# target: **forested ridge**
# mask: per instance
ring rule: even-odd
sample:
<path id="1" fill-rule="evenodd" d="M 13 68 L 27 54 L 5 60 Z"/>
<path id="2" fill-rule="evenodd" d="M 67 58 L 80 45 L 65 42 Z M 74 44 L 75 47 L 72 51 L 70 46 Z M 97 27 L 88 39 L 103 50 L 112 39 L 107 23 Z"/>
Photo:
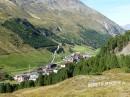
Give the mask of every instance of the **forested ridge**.
<path id="1" fill-rule="evenodd" d="M 2 25 L 7 28 L 14 32 L 21 37 L 21 38 L 24 42 L 25 44 L 29 44 L 31 46 L 35 48 L 39 48 L 53 46 L 57 46 L 57 43 L 56 43 L 43 35 L 42 34 L 39 30 L 35 28 L 32 24 L 25 19 L 17 18 L 12 18 L 8 20 L 3 23 Z M 45 33 L 46 32 L 48 31 L 44 29 Z"/>
<path id="2" fill-rule="evenodd" d="M 59 70 L 57 74 L 55 74 L 53 73 L 48 76 L 46 75 L 41 75 L 41 73 L 39 77 L 35 82 L 33 81 L 26 81 L 19 84 L 12 85 L 7 83 L 8 84 L 0 84 L 0 91 L 1 93 L 12 92 L 16 90 L 31 87 L 40 86 L 44 86 L 54 84 L 77 75 L 97 75 L 102 74 L 103 71 L 108 70 L 115 68 L 121 68 L 125 70 L 125 72 L 130 72 L 130 56 L 126 56 L 122 55 L 117 56 L 116 53 L 117 49 L 119 52 L 123 47 L 127 45 L 130 40 L 130 31 L 128 31 L 125 35 L 121 36 L 121 35 L 110 39 L 101 49 L 101 51 L 96 55 L 98 56 L 93 57 L 88 60 L 81 60 L 80 62 L 71 64 L 67 64 L 67 67 L 60 70 Z"/>
<path id="3" fill-rule="evenodd" d="M 82 43 L 86 44 L 93 47 L 94 48 L 99 48 L 107 42 L 112 36 L 108 34 L 101 34 L 94 30 L 90 29 L 89 30 L 81 26 L 82 29 L 80 35 L 83 39 Z"/>
<path id="4" fill-rule="evenodd" d="M 109 39 L 109 41 L 101 48 L 100 55 L 102 54 L 109 53 L 115 53 L 122 50 L 128 43 L 130 40 L 130 31 L 128 31 L 123 35 L 117 35 L 116 37 Z"/>

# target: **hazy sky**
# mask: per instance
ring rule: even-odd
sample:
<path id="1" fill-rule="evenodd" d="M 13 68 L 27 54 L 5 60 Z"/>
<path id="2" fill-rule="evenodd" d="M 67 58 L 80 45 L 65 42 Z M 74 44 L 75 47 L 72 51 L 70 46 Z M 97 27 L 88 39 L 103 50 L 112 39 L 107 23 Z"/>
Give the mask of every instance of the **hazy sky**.
<path id="1" fill-rule="evenodd" d="M 80 0 L 82 1 L 87 5 L 90 7 L 95 9 L 106 16 L 120 25 L 123 25 L 130 24 L 130 0 Z"/>

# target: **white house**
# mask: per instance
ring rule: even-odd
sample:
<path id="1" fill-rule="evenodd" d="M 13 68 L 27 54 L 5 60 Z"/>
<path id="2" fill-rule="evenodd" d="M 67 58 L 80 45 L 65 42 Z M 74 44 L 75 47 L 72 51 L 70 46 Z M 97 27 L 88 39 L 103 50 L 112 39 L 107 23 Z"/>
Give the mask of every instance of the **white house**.
<path id="1" fill-rule="evenodd" d="M 62 67 L 60 68 L 65 68 L 66 67 L 65 64 L 63 65 L 59 65 Z"/>
<path id="2" fill-rule="evenodd" d="M 53 71 L 54 73 L 58 73 L 58 70 L 54 69 Z"/>
<path id="3" fill-rule="evenodd" d="M 40 75 L 36 72 L 32 72 L 30 75 L 29 80 L 31 80 L 36 81 L 39 76 Z"/>

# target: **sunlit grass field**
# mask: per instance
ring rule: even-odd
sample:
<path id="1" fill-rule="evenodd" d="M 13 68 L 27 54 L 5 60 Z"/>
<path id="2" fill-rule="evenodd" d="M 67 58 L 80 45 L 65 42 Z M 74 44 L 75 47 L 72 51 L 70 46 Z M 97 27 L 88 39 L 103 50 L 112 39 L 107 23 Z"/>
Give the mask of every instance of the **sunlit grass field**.
<path id="1" fill-rule="evenodd" d="M 32 69 L 37 67 L 41 65 L 45 65 L 45 64 L 49 63 L 49 62 L 51 59 L 51 53 L 48 51 L 46 50 L 41 52 L 39 51 L 35 51 L 24 53 L 22 53 L 18 54 L 20 53 L 15 53 L 8 55 L 1 55 L 0 58 L 0 68 L 1 68 L 5 69 L 3 70 L 10 73 L 15 73 L 24 71 L 28 70 L 29 65 L 30 65 Z"/>
<path id="2" fill-rule="evenodd" d="M 71 49 L 75 52 L 78 52 L 91 54 L 96 55 L 98 51 L 98 48 L 97 50 L 89 46 L 83 45 L 81 46 L 77 45 L 75 46 Z"/>

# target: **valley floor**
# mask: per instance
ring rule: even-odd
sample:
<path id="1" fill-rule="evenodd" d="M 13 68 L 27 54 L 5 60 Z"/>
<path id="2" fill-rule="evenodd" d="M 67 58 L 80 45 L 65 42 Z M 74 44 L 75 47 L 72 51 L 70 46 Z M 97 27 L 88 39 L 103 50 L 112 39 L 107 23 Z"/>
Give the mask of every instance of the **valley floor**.
<path id="1" fill-rule="evenodd" d="M 11 94 L 0 94 L 0 97 L 130 97 L 130 73 L 125 73 L 121 71 L 123 70 L 117 69 L 112 69 L 114 70 L 107 71 L 103 73 L 103 75 L 96 76 L 80 75 L 64 81 L 55 85 L 48 86 L 44 87 L 40 87 L 27 89 L 20 90 L 15 92 Z"/>
<path id="2" fill-rule="evenodd" d="M 50 52 L 45 49 L 43 49 L 38 51 L 36 50 L 31 51 L 24 53 L 14 53 L 7 55 L 0 55 L 0 68 L 1 68 L 8 73 L 10 73 L 14 75 L 19 73 L 28 71 L 29 65 L 31 66 L 31 70 L 32 70 L 40 66 L 46 65 L 51 62 L 53 56 L 51 52 Z M 75 45 L 77 46 L 72 47 L 72 51 L 75 52 L 87 53 L 93 55 L 97 55 L 95 54 L 99 51 L 97 50 L 96 50 L 88 46 L 79 46 Z M 68 51 L 69 47 L 63 47 L 65 48 L 65 52 L 63 55 L 63 53 L 56 55 L 56 57 L 55 62 L 59 62 L 63 60 L 62 59 L 66 56 L 70 55 L 72 54 Z"/>

